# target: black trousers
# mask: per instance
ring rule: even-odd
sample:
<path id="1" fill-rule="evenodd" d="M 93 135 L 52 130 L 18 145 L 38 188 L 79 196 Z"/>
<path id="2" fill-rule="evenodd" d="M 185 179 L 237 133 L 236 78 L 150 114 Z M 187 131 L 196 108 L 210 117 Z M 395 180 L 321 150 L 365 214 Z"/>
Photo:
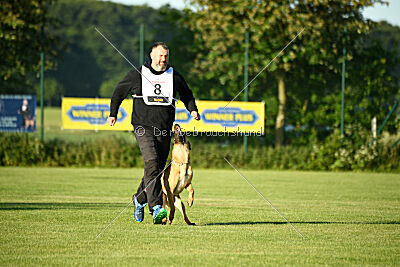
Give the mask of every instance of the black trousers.
<path id="1" fill-rule="evenodd" d="M 148 203 L 150 211 L 155 205 L 163 205 L 162 194 L 162 189 L 161 180 L 162 172 L 165 166 L 170 150 L 171 136 L 170 130 L 164 130 L 162 131 L 156 128 L 144 126 L 136 126 L 134 133 L 142 155 L 144 160 L 144 175 L 135 195 L 140 204 Z"/>

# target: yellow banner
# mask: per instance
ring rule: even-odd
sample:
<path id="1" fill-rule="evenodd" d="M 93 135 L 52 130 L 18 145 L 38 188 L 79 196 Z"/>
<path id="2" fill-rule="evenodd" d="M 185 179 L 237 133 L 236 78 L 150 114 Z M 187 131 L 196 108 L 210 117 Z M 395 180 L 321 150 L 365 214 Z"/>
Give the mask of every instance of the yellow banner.
<path id="1" fill-rule="evenodd" d="M 231 102 L 223 101 L 215 101 L 197 100 L 196 104 L 201 115 L 201 120 L 197 121 L 192 118 L 181 101 L 176 105 L 175 123 L 179 123 L 183 130 L 193 132 L 228 132 L 264 134 L 265 106 L 264 102 L 243 102 L 235 101 Z M 122 102 L 119 110 L 117 122 L 114 127 L 110 127 L 106 123 L 110 108 L 110 99 L 100 98 L 70 98 L 64 97 L 62 103 L 62 124 L 64 129 L 112 130 L 120 130 L 124 131 L 133 130 L 131 123 L 132 99 L 127 99 Z"/>
<path id="2" fill-rule="evenodd" d="M 133 126 L 131 125 L 132 99 L 123 101 L 119 109 L 117 123 L 112 127 L 106 124 L 110 109 L 110 99 L 106 98 L 84 98 L 64 97 L 62 100 L 62 128 L 67 129 L 101 130 L 117 130 L 124 131 L 133 130 Z"/>
<path id="3" fill-rule="evenodd" d="M 195 132 L 228 132 L 253 133 L 264 134 L 265 106 L 264 102 L 244 102 L 234 101 L 229 103 L 228 101 L 215 101 L 197 100 L 196 104 L 201 115 L 201 120 L 197 121 L 192 118 L 182 102 L 177 105 L 175 117 L 175 123 L 179 123 L 182 128 L 186 131 Z"/>

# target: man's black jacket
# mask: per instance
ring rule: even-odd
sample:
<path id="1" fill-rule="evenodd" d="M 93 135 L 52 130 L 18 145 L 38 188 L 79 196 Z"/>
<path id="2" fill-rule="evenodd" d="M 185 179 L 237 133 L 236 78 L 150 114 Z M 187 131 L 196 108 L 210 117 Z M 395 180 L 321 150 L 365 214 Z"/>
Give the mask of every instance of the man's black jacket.
<path id="1" fill-rule="evenodd" d="M 166 129 L 170 130 L 175 119 L 175 108 L 171 105 L 166 106 L 148 105 L 145 104 L 143 98 L 134 98 L 133 103 L 133 109 L 131 121 L 133 126 L 151 126 L 156 127 L 161 130 Z M 127 97 L 129 93 L 142 96 L 142 76 L 133 68 L 118 84 L 114 90 L 111 100 L 110 111 L 110 117 L 117 117 L 118 110 L 123 100 Z M 185 104 L 186 108 L 190 113 L 193 111 L 197 111 L 195 100 L 192 93 L 183 77 L 174 68 L 173 73 L 173 88 L 174 98 L 176 98 L 176 93 L 178 92 L 181 101 Z M 162 74 L 163 71 L 159 72 L 154 70 L 147 61 L 144 65 L 150 69 L 153 74 L 158 75 Z M 142 67 L 139 67 L 140 72 Z"/>

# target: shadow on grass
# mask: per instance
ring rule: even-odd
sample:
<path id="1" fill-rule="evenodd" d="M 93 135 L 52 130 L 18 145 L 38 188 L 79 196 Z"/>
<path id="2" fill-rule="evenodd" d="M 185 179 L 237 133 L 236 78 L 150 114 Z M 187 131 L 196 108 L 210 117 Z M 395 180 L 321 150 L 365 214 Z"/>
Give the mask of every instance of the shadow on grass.
<path id="1" fill-rule="evenodd" d="M 70 209 L 94 209 L 115 208 L 120 208 L 127 204 L 125 203 L 71 203 L 67 202 L 59 203 L 27 203 L 19 202 L 17 203 L 0 203 L 0 211 L 7 210 L 47 210 Z"/>
<path id="2" fill-rule="evenodd" d="M 347 222 L 343 222 L 337 221 L 339 222 L 325 221 L 300 221 L 298 222 L 290 222 L 293 224 L 359 224 L 363 225 L 363 224 L 367 225 L 371 225 L 392 224 L 400 224 L 400 222 L 398 221 L 387 221 L 367 222 L 357 222 L 351 221 Z M 279 225 L 283 224 L 287 224 L 287 222 L 262 222 L 258 221 L 256 222 L 223 222 L 217 223 L 219 222 L 213 223 L 208 223 L 201 225 L 204 226 L 216 226 L 235 225 L 251 225 L 268 224 Z"/>

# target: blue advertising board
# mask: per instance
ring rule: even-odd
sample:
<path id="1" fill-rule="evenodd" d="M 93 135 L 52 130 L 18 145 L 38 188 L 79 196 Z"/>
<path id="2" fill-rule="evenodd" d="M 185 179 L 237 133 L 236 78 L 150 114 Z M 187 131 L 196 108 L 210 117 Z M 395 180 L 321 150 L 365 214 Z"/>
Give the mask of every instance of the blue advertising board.
<path id="1" fill-rule="evenodd" d="M 36 129 L 36 95 L 0 95 L 0 132 L 34 132 Z"/>

